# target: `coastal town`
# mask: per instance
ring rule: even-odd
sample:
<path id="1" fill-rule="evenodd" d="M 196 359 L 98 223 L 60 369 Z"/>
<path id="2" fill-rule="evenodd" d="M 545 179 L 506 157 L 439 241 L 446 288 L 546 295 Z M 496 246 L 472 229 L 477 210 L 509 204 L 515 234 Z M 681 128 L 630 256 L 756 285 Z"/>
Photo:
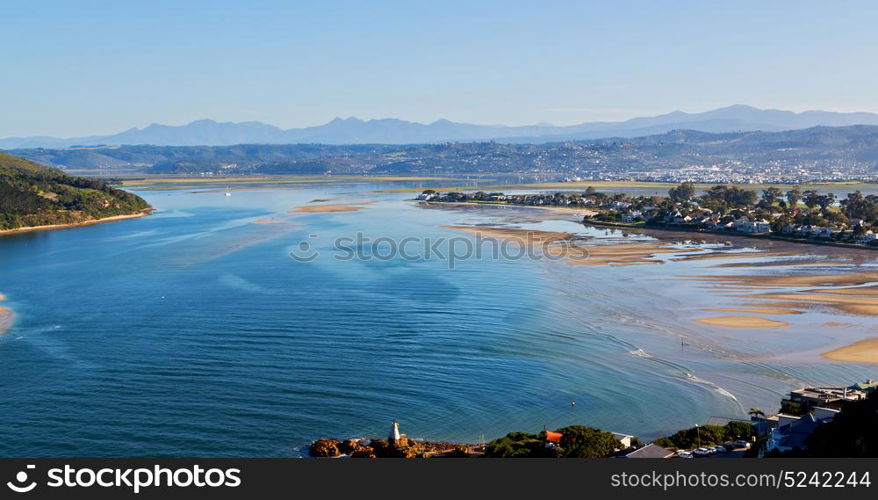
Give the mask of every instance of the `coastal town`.
<path id="1" fill-rule="evenodd" d="M 878 381 L 867 380 L 850 386 L 834 387 L 804 387 L 792 391 L 782 399 L 779 412 L 769 414 L 758 408 L 750 408 L 747 418 L 712 416 L 704 423 L 646 443 L 634 435 L 574 425 L 552 430 L 544 429 L 538 433 L 514 432 L 486 443 L 464 443 L 440 442 L 412 439 L 400 432 L 400 423 L 393 420 L 387 438 L 317 439 L 308 448 L 308 455 L 315 458 L 647 458 L 653 459 L 814 457 L 837 456 L 873 456 L 878 445 L 874 428 L 874 414 L 878 407 Z"/>
<path id="2" fill-rule="evenodd" d="M 537 207 L 562 207 L 586 209 L 583 223 L 625 227 L 637 227 L 743 235 L 815 243 L 823 243 L 878 248 L 878 196 L 852 192 L 840 199 L 830 192 L 822 193 L 815 190 L 801 190 L 794 187 L 785 191 L 773 186 L 760 192 L 731 185 L 717 185 L 699 194 L 692 182 L 684 182 L 669 190 L 667 196 L 632 196 L 622 193 L 607 194 L 590 187 L 583 192 L 507 194 L 500 192 L 440 192 L 425 189 L 416 199 L 424 202 L 449 203 L 503 204 Z"/>

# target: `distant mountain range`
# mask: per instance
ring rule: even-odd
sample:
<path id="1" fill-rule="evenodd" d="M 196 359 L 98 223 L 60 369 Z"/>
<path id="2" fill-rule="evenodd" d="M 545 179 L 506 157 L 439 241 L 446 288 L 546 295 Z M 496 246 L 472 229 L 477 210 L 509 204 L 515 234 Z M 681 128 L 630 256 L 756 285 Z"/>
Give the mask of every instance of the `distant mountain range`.
<path id="1" fill-rule="evenodd" d="M 609 138 L 539 144 L 490 142 L 468 142 L 403 145 L 250 144 L 223 146 L 172 146 L 132 145 L 105 147 L 56 149 L 17 149 L 11 153 L 38 163 L 68 170 L 109 176 L 121 174 L 245 175 L 298 174 L 354 174 L 457 176 L 471 174 L 524 176 L 543 179 L 574 177 L 611 180 L 626 179 L 674 181 L 693 178 L 708 182 L 745 182 L 770 179 L 774 182 L 799 182 L 810 180 L 878 180 L 878 126 L 859 125 L 844 127 L 820 127 L 774 132 L 753 131 L 716 133 L 676 129 L 662 134 L 633 138 Z"/>
<path id="2" fill-rule="evenodd" d="M 440 120 L 427 124 L 391 119 L 362 120 L 355 118 L 337 118 L 324 125 L 287 130 L 259 122 L 218 122 L 211 120 L 200 120 L 181 126 L 153 124 L 141 129 L 135 128 L 114 135 L 67 138 L 39 136 L 0 139 L 0 149 L 37 148 L 62 148 L 99 145 L 224 146 L 240 144 L 422 144 L 450 142 L 494 141 L 508 143 L 542 143 L 615 137 L 629 138 L 658 134 L 681 129 L 718 133 L 744 131 L 777 131 L 801 129 L 820 126 L 878 125 L 878 113 L 844 113 L 820 111 L 795 112 L 776 110 L 764 110 L 744 105 L 735 105 L 710 111 L 697 113 L 674 112 L 652 117 L 641 117 L 619 122 L 590 122 L 568 126 L 541 125 L 523 126 L 479 125 Z"/>

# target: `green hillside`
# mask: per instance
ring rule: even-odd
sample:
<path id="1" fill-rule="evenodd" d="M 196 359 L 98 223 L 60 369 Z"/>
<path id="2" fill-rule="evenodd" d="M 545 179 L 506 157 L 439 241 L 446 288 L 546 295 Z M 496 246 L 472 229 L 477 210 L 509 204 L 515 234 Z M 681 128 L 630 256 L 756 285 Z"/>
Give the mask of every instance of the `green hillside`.
<path id="1" fill-rule="evenodd" d="M 5 153 L 0 153 L 0 230 L 59 224 L 76 224 L 115 216 L 135 214 L 149 208 L 148 204 L 136 195 L 110 187 L 100 180 L 69 176 L 57 169 L 42 166 Z"/>

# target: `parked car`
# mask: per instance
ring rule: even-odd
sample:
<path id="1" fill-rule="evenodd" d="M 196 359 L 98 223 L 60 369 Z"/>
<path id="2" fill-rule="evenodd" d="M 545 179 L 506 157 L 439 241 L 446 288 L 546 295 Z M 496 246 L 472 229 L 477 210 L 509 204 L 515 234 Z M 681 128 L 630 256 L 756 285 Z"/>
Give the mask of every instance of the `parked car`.
<path id="1" fill-rule="evenodd" d="M 700 457 L 705 457 L 710 455 L 712 453 L 706 448 L 701 448 L 696 449 L 691 453 L 694 455 Z"/>
<path id="2" fill-rule="evenodd" d="M 749 449 L 751 447 L 751 443 L 749 441 L 743 440 L 739 440 L 734 442 L 735 446 L 739 448 Z"/>
<path id="3" fill-rule="evenodd" d="M 724 443 L 723 446 L 726 450 L 727 451 L 733 451 L 738 447 L 732 442 L 726 442 L 728 443 Z"/>
<path id="4" fill-rule="evenodd" d="M 727 451 L 725 447 L 723 446 L 715 446 L 712 448 L 715 452 L 716 453 L 726 453 Z"/>
<path id="5" fill-rule="evenodd" d="M 682 450 L 678 450 L 680 451 L 677 451 L 677 456 L 678 458 L 691 459 L 693 458 L 693 454 L 687 451 Z"/>

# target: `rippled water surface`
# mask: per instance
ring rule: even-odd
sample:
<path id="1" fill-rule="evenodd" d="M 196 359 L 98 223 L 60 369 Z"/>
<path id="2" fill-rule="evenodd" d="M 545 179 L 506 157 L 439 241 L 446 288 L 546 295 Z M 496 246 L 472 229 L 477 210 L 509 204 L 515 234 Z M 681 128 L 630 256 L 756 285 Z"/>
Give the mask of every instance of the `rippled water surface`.
<path id="1" fill-rule="evenodd" d="M 498 215 L 480 210 L 424 210 L 405 199 L 411 194 L 374 194 L 379 185 L 322 185 L 276 190 L 242 189 L 229 198 L 210 190 L 141 191 L 159 211 L 147 218 L 66 230 L 0 237 L 0 290 L 16 317 L 12 329 L 0 338 L 0 393 L 5 421 L 0 428 L 0 456 L 62 455 L 289 456 L 316 437 L 380 434 L 396 418 L 411 437 L 475 441 L 509 432 L 578 423 L 649 437 L 704 421 L 712 415 L 742 416 L 750 406 L 776 408 L 781 393 L 802 382 L 852 382 L 874 371 L 860 365 L 760 360 L 762 354 L 783 352 L 801 329 L 756 337 L 706 335 L 690 318 L 708 299 L 693 283 L 676 279 L 691 263 L 616 268 L 571 266 L 560 262 L 481 258 L 458 262 L 452 270 L 444 259 L 375 258 L 342 262 L 332 257 L 337 237 L 466 237 L 442 225 L 489 223 Z M 356 212 L 297 214 L 285 213 L 318 197 L 375 202 Z M 503 219 L 547 229 L 603 234 L 571 222 L 530 220 L 527 209 L 504 209 Z M 298 262 L 287 255 L 304 241 L 321 256 L 310 262 Z"/>

